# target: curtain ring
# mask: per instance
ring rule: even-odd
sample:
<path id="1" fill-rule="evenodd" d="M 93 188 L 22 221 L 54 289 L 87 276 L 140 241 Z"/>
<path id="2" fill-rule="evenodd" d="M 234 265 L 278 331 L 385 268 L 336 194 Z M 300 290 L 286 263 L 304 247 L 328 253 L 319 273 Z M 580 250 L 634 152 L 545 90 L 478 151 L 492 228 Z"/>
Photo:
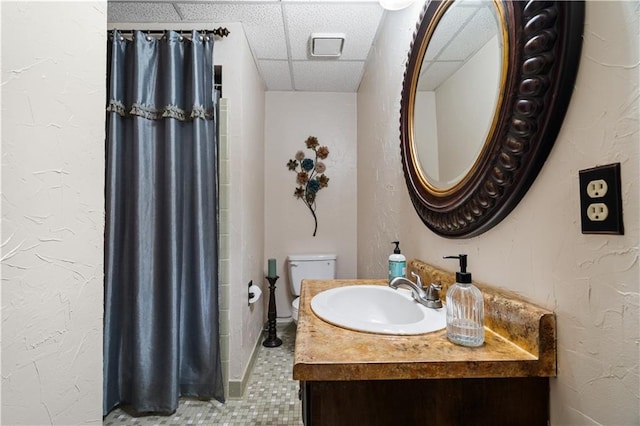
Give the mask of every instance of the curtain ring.
<path id="1" fill-rule="evenodd" d="M 179 41 L 184 41 L 184 37 L 181 35 L 180 34 Z"/>

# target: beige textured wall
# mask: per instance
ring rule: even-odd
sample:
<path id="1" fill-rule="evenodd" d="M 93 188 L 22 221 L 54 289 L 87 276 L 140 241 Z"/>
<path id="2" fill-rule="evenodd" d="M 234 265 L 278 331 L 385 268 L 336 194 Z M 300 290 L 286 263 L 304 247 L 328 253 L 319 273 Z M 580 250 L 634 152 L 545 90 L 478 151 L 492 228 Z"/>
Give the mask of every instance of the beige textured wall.
<path id="1" fill-rule="evenodd" d="M 558 139 L 540 174 L 524 198 L 506 220 L 484 234 L 468 240 L 451 240 L 437 237 L 421 223 L 409 200 L 401 171 L 398 126 L 401 84 L 407 52 L 422 4 L 388 14 L 358 94 L 358 275 L 363 278 L 384 277 L 390 246 L 386 243 L 398 236 L 405 254 L 449 270 L 457 266 L 441 259 L 445 255 L 463 253 L 469 254 L 469 268 L 476 280 L 511 289 L 556 312 L 558 327 L 558 377 L 551 380 L 551 421 L 556 425 L 639 424 L 640 415 L 638 358 L 640 287 L 638 253 L 640 216 L 639 211 L 639 49 L 639 2 L 587 2 L 583 50 L 574 94 Z M 578 170 L 612 162 L 621 162 L 625 236 L 582 235 L 580 231 Z"/>
<path id="2" fill-rule="evenodd" d="M 100 424 L 102 420 L 103 237 L 104 219 L 104 122 L 106 55 L 106 1 L 88 2 L 1 2 L 2 36 L 2 369 L 2 425 Z"/>
<path id="3" fill-rule="evenodd" d="M 229 381 L 240 381 L 244 379 L 252 353 L 261 333 L 265 314 L 263 305 L 257 303 L 249 307 L 247 303 L 247 282 L 261 283 L 263 277 L 264 223 L 264 137 L 265 95 L 263 83 L 258 73 L 241 25 L 236 23 L 222 23 L 231 31 L 231 35 L 216 44 L 214 55 L 216 64 L 222 65 L 223 96 L 228 98 L 228 156 L 227 171 L 229 180 L 228 193 L 229 206 L 228 215 L 228 247 L 223 248 L 229 252 L 228 272 L 229 282 L 229 298 L 226 302 L 229 310 Z"/>
<path id="4" fill-rule="evenodd" d="M 276 258 L 279 278 L 276 287 L 276 303 L 279 317 L 287 317 L 291 315 L 290 285 L 285 260 L 289 254 L 333 253 L 338 255 L 336 275 L 341 278 L 356 278 L 356 93 L 270 92 L 266 93 L 265 166 L 265 273 L 267 258 Z M 316 237 L 312 236 L 314 227 L 313 218 L 304 203 L 293 196 L 295 188 L 295 174 L 287 169 L 286 165 L 299 149 L 309 155 L 313 152 L 305 148 L 304 140 L 311 135 L 318 137 L 320 145 L 327 145 L 331 153 L 324 162 L 327 166 L 326 175 L 330 178 L 329 185 L 318 193 L 317 204 L 318 229 Z M 269 288 L 265 283 L 263 289 Z"/>
<path id="5" fill-rule="evenodd" d="M 400 160 L 399 117 L 402 82 L 408 56 L 409 46 L 422 5 L 417 3 L 401 11 L 386 13 L 375 44 L 369 56 L 358 92 L 357 105 L 358 164 L 357 175 L 358 186 L 357 199 L 358 216 L 357 221 L 358 247 L 357 273 L 359 278 L 382 278 L 388 276 L 388 256 L 394 251 L 391 241 L 400 240 L 400 246 L 404 254 L 410 256 L 414 255 L 402 238 L 401 230 L 408 227 L 402 218 L 412 207 L 406 191 Z M 420 227 L 415 232 L 424 233 Z"/>

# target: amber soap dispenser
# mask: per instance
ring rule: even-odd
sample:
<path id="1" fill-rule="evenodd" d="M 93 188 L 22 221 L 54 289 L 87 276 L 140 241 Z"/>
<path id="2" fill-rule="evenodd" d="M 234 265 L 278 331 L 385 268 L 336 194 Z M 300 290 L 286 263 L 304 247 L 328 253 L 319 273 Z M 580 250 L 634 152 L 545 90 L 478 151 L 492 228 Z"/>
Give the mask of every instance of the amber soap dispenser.
<path id="1" fill-rule="evenodd" d="M 467 254 L 461 254 L 457 256 L 447 256 L 443 258 L 459 259 L 459 263 L 460 271 L 456 273 L 456 283 L 449 287 L 446 296 L 446 324 L 447 338 L 452 342 L 459 345 L 474 347 L 483 345 L 484 341 L 484 303 L 482 294 L 478 288 L 472 284 L 472 274 L 466 271 L 467 265 Z"/>

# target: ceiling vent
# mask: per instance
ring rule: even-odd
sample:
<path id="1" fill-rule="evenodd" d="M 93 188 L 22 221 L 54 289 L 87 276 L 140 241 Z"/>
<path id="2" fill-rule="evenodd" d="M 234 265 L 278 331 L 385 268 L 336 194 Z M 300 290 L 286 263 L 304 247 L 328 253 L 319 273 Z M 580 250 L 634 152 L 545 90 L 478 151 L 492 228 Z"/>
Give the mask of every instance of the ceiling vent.
<path id="1" fill-rule="evenodd" d="M 341 56 L 345 38 L 345 34 L 333 33 L 312 33 L 310 39 L 310 54 L 312 57 L 337 58 Z"/>

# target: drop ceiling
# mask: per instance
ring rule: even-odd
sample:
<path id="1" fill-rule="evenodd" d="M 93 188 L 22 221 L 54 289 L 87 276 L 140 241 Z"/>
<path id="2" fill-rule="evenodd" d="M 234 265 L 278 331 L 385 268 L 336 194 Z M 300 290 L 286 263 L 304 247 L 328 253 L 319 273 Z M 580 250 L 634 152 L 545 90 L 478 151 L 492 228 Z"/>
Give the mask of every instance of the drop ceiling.
<path id="1" fill-rule="evenodd" d="M 449 8 L 439 23 L 436 31 L 429 44 L 420 73 L 418 91 L 434 91 L 468 61 L 493 37 L 499 35 L 499 24 L 496 10 L 491 2 L 481 1 L 476 1 L 457 2 L 454 7 Z"/>
<path id="2" fill-rule="evenodd" d="M 110 29 L 115 22 L 123 29 L 146 29 L 138 27 L 146 23 L 182 24 L 181 29 L 189 29 L 189 23 L 210 22 L 213 29 L 217 23 L 241 22 L 256 64 L 268 90 L 275 91 L 356 92 L 363 75 L 365 63 L 374 42 L 385 12 L 376 0 L 342 1 L 267 0 L 263 1 L 164 1 L 160 0 L 149 2 L 126 0 L 108 0 L 108 20 Z M 340 33 L 345 35 L 343 51 L 339 58 L 319 58 L 310 56 L 309 39 L 312 33 Z M 127 23 L 136 23 L 137 28 L 121 27 Z"/>

